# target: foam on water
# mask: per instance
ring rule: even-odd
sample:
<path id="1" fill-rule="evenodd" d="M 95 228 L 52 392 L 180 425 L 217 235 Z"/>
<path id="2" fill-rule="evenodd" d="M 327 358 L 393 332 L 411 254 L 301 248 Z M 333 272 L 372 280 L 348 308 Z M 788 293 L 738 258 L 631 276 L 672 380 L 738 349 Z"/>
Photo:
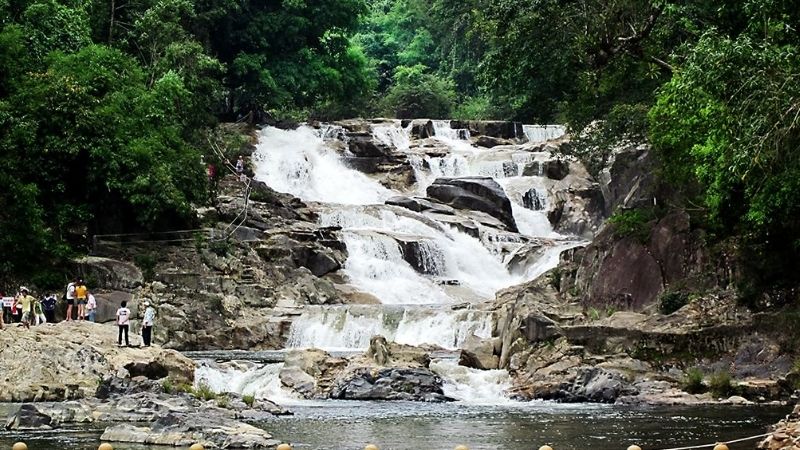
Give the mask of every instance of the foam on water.
<path id="1" fill-rule="evenodd" d="M 381 203 L 392 195 L 392 192 L 358 171 L 347 169 L 342 163 L 338 154 L 330 148 L 313 128 L 302 126 L 295 130 L 285 130 L 269 127 L 263 129 L 254 156 L 255 162 L 255 178 L 264 182 L 277 191 L 291 194 L 303 200 L 342 204 L 366 204 Z"/>
<path id="2" fill-rule="evenodd" d="M 252 395 L 258 399 L 267 399 L 282 404 L 297 403 L 301 398 L 282 386 L 278 375 L 284 363 L 266 364 L 262 365 L 248 362 L 241 362 L 233 361 L 219 364 L 212 361 L 200 361 L 195 371 L 195 387 L 206 385 L 213 391 L 217 393 L 235 393 L 241 395 Z"/>
<path id="3" fill-rule="evenodd" d="M 523 131 L 529 142 L 534 143 L 538 143 L 560 138 L 566 134 L 566 127 L 559 125 L 523 125 Z"/>
<path id="4" fill-rule="evenodd" d="M 449 396 L 465 403 L 493 405 L 513 403 L 505 393 L 512 387 L 511 378 L 506 370 L 478 370 L 458 365 L 456 361 L 450 360 L 437 360 L 430 363 L 430 368 L 444 380 L 443 388 L 445 395 Z"/>
<path id="5" fill-rule="evenodd" d="M 457 349 L 471 336 L 490 339 L 492 331 L 492 312 L 476 310 L 458 310 L 402 307 L 398 308 L 389 308 L 376 305 L 350 305 L 348 306 L 314 307 L 306 308 L 302 315 L 293 321 L 287 344 L 288 348 L 319 348 L 331 351 L 365 350 L 368 346 L 370 338 L 377 335 L 382 335 L 390 341 L 416 346 L 426 344 L 439 346 L 446 349 Z"/>

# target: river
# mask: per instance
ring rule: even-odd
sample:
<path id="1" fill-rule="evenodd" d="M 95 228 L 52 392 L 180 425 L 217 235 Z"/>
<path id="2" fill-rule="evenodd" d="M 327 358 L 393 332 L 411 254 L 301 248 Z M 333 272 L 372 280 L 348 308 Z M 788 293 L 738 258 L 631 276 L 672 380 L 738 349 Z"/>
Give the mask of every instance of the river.
<path id="1" fill-rule="evenodd" d="M 451 449 L 460 444 L 467 444 L 471 450 L 532 450 L 546 443 L 556 450 L 621 450 L 634 443 L 645 449 L 657 449 L 727 440 L 758 434 L 789 412 L 789 407 L 710 407 L 636 408 L 591 404 L 561 404 L 549 402 L 537 402 L 495 406 L 460 404 L 426 404 L 402 402 L 362 402 L 326 401 L 322 402 L 306 402 L 292 406 L 293 416 L 278 417 L 259 425 L 273 433 L 275 437 L 292 443 L 295 449 L 337 450 L 362 448 L 368 443 L 375 443 L 383 450 L 407 450 L 424 448 Z M 8 448 L 18 440 L 25 440 L 31 450 L 93 450 L 97 448 L 102 427 L 99 423 L 76 428 L 37 432 L 0 432 L 0 448 Z M 137 450 L 162 448 L 115 443 L 116 450 Z M 754 449 L 755 443 L 750 442 L 729 446 L 733 450 Z M 0 405 L 0 412 L 6 413 L 10 405 Z"/>

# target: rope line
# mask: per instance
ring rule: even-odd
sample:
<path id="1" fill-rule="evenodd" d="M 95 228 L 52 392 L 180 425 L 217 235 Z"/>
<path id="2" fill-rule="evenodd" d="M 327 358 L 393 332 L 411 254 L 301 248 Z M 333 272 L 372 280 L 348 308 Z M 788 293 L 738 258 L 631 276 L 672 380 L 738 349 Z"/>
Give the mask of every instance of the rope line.
<path id="1" fill-rule="evenodd" d="M 730 444 L 748 441 L 766 437 L 771 435 L 773 433 L 771 432 L 763 434 L 742 438 L 734 440 L 721 442 L 717 442 L 712 444 L 707 444 L 691 446 L 681 447 L 662 449 L 660 450 L 687 450 L 707 448 L 712 448 L 719 444 Z"/>

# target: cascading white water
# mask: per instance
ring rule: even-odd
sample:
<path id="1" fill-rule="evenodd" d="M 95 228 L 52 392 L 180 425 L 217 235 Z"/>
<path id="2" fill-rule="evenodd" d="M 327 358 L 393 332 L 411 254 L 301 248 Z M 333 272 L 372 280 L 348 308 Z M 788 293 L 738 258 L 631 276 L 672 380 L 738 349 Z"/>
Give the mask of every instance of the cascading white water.
<path id="1" fill-rule="evenodd" d="M 243 395 L 252 395 L 258 399 L 266 399 L 283 404 L 295 403 L 299 401 L 299 397 L 281 385 L 278 375 L 284 363 L 261 364 L 239 361 L 233 361 L 225 363 L 216 363 L 212 361 L 201 361 L 195 371 L 195 388 L 204 385 L 218 393 L 228 392 Z"/>
<path id="2" fill-rule="evenodd" d="M 435 140 L 450 151 L 445 156 L 429 156 L 410 146 L 410 128 L 401 128 L 399 121 L 372 125 L 375 140 L 400 152 L 407 152 L 421 194 L 437 177 L 490 176 L 498 180 L 511 201 L 513 213 L 521 234 L 480 226 L 480 240 L 420 213 L 383 203 L 390 197 L 403 194 L 386 188 L 372 178 L 347 167 L 336 149 L 346 147 L 337 142 L 346 134 L 338 127 L 323 127 L 317 130 L 304 126 L 292 131 L 264 128 L 254 157 L 257 177 L 275 189 L 318 204 L 319 225 L 340 227 L 348 255 L 343 271 L 349 285 L 378 299 L 383 305 L 361 305 L 306 307 L 292 323 L 287 346 L 293 348 L 315 347 L 331 350 L 364 350 L 373 335 L 382 335 L 391 340 L 408 345 L 432 345 L 455 350 L 474 336 L 485 340 L 492 337 L 494 322 L 491 312 L 478 309 L 451 309 L 455 303 L 489 301 L 498 290 L 537 277 L 557 264 L 560 251 L 575 243 L 530 243 L 530 236 L 561 238 L 546 219 L 547 191 L 540 176 L 523 176 L 528 165 L 550 156 L 511 148 L 487 150 L 472 146 L 468 130 L 453 130 L 447 121 L 434 121 Z M 504 371 L 474 371 L 444 361 L 435 367 L 447 381 L 448 395 L 481 402 L 501 403 L 508 381 Z M 259 384 L 238 372 L 218 368 L 199 373 L 220 386 L 234 382 L 234 389 L 249 389 L 281 396 L 278 381 Z M 517 250 L 536 244 L 542 248 L 517 259 L 512 273 L 505 264 Z M 275 374 L 264 368 L 261 375 L 278 379 Z M 263 369 L 247 369 L 246 374 Z"/>
<path id="3" fill-rule="evenodd" d="M 290 193 L 307 201 L 315 201 L 340 204 L 366 204 L 381 203 L 393 193 L 359 171 L 346 169 L 337 153 L 328 147 L 314 129 L 304 126 L 295 130 L 282 130 L 270 127 L 263 129 L 254 156 L 255 160 L 256 178 L 265 181 L 275 190 Z"/>
<path id="4" fill-rule="evenodd" d="M 538 143 L 560 138 L 566 134 L 566 127 L 559 125 L 523 125 L 523 131 L 525 135 L 530 143 Z"/>
<path id="5" fill-rule="evenodd" d="M 470 133 L 468 129 L 455 129 L 451 127 L 451 121 L 443 120 L 432 120 L 435 137 L 442 139 L 456 141 L 470 140 Z"/>
<path id="6" fill-rule="evenodd" d="M 410 143 L 410 131 L 411 123 L 407 128 L 403 128 L 398 120 L 395 123 L 376 125 L 372 127 L 372 134 L 378 142 L 401 151 L 404 150 L 408 150 Z"/>
<path id="7" fill-rule="evenodd" d="M 369 345 L 369 341 L 372 336 L 381 335 L 392 341 L 409 345 L 433 345 L 448 349 L 458 349 L 469 337 L 490 338 L 492 331 L 492 312 L 476 310 L 458 310 L 402 307 L 396 308 L 373 305 L 351 305 L 349 306 L 321 307 L 306 308 L 303 314 L 292 323 L 287 346 L 291 348 L 320 348 L 328 350 L 365 350 Z"/>
<path id="8" fill-rule="evenodd" d="M 497 290 L 519 283 L 524 280 L 510 274 L 499 259 L 492 254 L 480 241 L 459 231 L 443 226 L 419 213 L 397 207 L 372 205 L 342 208 L 320 214 L 320 223 L 326 226 L 339 226 L 350 232 L 343 233 L 349 256 L 344 268 L 352 284 L 374 295 L 386 304 L 433 304 L 452 303 L 460 300 L 448 295 L 443 288 L 421 274 L 412 267 L 403 256 L 397 241 L 406 239 L 419 242 L 430 250 L 425 256 L 434 257 L 439 279 L 457 280 L 461 285 L 483 298 L 491 298 Z"/>
<path id="9" fill-rule="evenodd" d="M 511 378 L 506 370 L 480 370 L 459 366 L 456 361 L 446 360 L 439 360 L 431 362 L 430 368 L 445 380 L 443 388 L 445 395 L 449 396 L 465 403 L 493 405 L 511 403 L 506 393 L 512 386 Z"/>

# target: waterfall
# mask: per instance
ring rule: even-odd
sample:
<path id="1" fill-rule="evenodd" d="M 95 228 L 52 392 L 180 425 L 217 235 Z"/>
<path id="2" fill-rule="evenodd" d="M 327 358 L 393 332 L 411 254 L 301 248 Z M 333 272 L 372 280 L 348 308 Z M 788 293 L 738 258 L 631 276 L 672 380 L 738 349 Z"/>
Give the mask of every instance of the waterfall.
<path id="1" fill-rule="evenodd" d="M 447 349 L 458 349 L 469 337 L 490 338 L 492 331 L 492 312 L 473 310 L 454 310 L 430 308 L 395 307 L 375 305 L 348 305 L 350 306 L 309 307 L 292 324 L 287 346 L 291 348 L 319 348 L 331 351 L 360 350 L 367 349 L 371 336 L 382 335 L 391 341 L 416 346 L 425 344 L 437 346 Z"/>
<path id="2" fill-rule="evenodd" d="M 444 394 L 466 403 L 494 405 L 513 402 L 505 394 L 512 386 L 511 378 L 506 370 L 477 370 L 458 365 L 455 361 L 439 360 L 431 362 L 430 368 L 444 379 Z"/>
<path id="3" fill-rule="evenodd" d="M 341 227 L 339 235 L 347 249 L 347 259 L 334 280 L 374 297 L 381 304 L 304 306 L 291 324 L 287 344 L 289 348 L 321 348 L 327 350 L 364 350 L 373 336 L 382 335 L 391 341 L 411 345 L 430 345 L 452 350 L 461 348 L 467 340 L 492 338 L 495 318 L 482 304 L 493 299 L 497 291 L 541 275 L 556 265 L 561 251 L 577 244 L 554 232 L 546 216 L 549 180 L 541 176 L 523 176 L 530 164 L 549 158 L 547 153 L 528 152 L 523 148 L 482 149 L 472 146 L 468 130 L 453 129 L 448 121 L 434 121 L 434 138 L 412 148 L 409 130 L 396 121 L 371 125 L 373 140 L 392 149 L 396 155 L 405 156 L 417 179 L 416 189 L 422 194 L 437 177 L 489 176 L 497 180 L 509 198 L 520 233 L 512 233 L 480 225 L 477 238 L 422 213 L 384 204 L 388 198 L 405 194 L 385 187 L 374 178 L 344 165 L 340 153 L 348 133 L 340 127 L 323 125 L 317 130 L 304 126 L 292 131 L 264 128 L 254 155 L 256 177 L 278 191 L 288 193 L 313 204 L 320 226 Z M 438 361 L 433 368 L 445 379 L 447 394 L 466 401 L 493 403 L 508 401 L 503 394 L 511 383 L 504 371 L 478 371 L 457 366 L 453 361 Z M 198 379 L 218 388 L 293 400 L 282 391 L 277 376 L 279 365 L 255 366 L 207 366 L 198 367 Z M 558 134 L 547 126 L 544 131 L 530 131 L 529 140 L 538 133 L 547 138 Z M 455 305 L 469 305 L 455 310 Z"/>
<path id="4" fill-rule="evenodd" d="M 403 128 L 398 120 L 388 125 L 376 125 L 372 127 L 372 134 L 375 138 L 375 139 L 383 144 L 398 150 L 408 150 L 410 145 L 410 133 L 411 123 L 407 128 Z"/>
<path id="5" fill-rule="evenodd" d="M 434 120 L 432 122 L 435 136 L 444 140 L 459 141 L 469 140 L 471 136 L 468 129 L 455 129 L 451 127 L 451 121 L 445 120 Z"/>
<path id="6" fill-rule="evenodd" d="M 525 135 L 530 143 L 537 143 L 546 142 L 546 141 L 560 138 L 566 134 L 566 127 L 559 125 L 523 125 L 523 131 Z"/>
<path id="7" fill-rule="evenodd" d="M 256 174 L 255 178 L 266 182 L 275 190 L 292 194 L 304 200 L 343 204 L 362 204 L 381 203 L 393 194 L 387 189 L 360 172 L 346 168 L 335 151 L 328 147 L 314 129 L 303 126 L 295 130 L 285 130 L 269 127 L 261 131 L 259 143 L 254 154 Z"/>
<path id="8" fill-rule="evenodd" d="M 299 397 L 281 385 L 278 375 L 284 363 L 260 364 L 241 361 L 232 361 L 224 363 L 218 363 L 206 360 L 199 363 L 195 373 L 194 387 L 205 385 L 215 392 L 219 393 L 228 392 L 243 395 L 252 395 L 258 399 L 265 399 L 282 404 L 295 403 L 299 401 Z"/>

